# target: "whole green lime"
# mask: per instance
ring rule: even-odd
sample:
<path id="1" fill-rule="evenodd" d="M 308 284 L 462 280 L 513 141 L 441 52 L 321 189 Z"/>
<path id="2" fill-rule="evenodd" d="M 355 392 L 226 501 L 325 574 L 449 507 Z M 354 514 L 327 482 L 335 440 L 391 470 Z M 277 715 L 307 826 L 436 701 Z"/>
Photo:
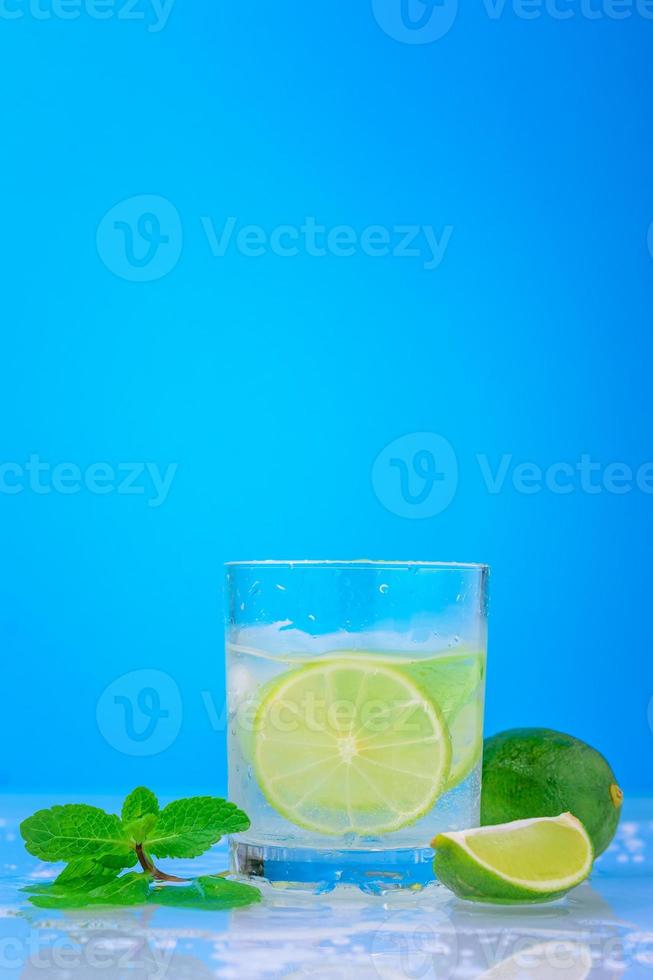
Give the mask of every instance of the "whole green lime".
<path id="1" fill-rule="evenodd" d="M 481 805 L 481 825 L 494 825 L 516 820 L 557 815 L 569 811 L 585 825 L 597 855 L 604 851 L 614 837 L 619 821 L 623 796 L 610 765 L 601 754 L 586 743 L 569 735 L 543 728 L 524 728 L 504 731 L 485 740 Z"/>

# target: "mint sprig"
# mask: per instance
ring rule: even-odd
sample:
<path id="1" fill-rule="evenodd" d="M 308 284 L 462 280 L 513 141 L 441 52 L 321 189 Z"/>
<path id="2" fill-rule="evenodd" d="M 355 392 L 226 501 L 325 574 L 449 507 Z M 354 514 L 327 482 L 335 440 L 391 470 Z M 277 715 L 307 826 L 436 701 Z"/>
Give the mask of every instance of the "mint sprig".
<path id="1" fill-rule="evenodd" d="M 31 902 L 43 908 L 71 908 L 97 904 L 126 905 L 151 901 L 158 904 L 175 904 L 190 907 L 214 908 L 248 904 L 259 897 L 258 890 L 221 878 L 202 877 L 183 888 L 151 890 L 152 882 L 181 882 L 189 880 L 164 872 L 154 865 L 152 857 L 192 858 L 199 856 L 220 840 L 224 834 L 246 830 L 251 825 L 246 814 L 233 804 L 221 798 L 197 797 L 178 800 L 161 809 L 154 793 L 145 787 L 137 787 L 124 801 L 120 817 L 85 804 L 68 804 L 38 811 L 19 825 L 27 851 L 45 861 L 68 861 L 67 865 L 53 883 L 29 888 Z M 142 872 L 118 873 L 137 864 L 141 864 Z"/>

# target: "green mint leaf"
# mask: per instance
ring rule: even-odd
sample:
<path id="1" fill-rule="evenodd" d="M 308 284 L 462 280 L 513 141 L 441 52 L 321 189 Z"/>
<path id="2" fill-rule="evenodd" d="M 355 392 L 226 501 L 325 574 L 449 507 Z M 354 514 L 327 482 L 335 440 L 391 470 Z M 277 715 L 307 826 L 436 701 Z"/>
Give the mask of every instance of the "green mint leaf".
<path id="1" fill-rule="evenodd" d="M 126 835 L 136 844 L 140 844 L 145 840 L 157 821 L 159 810 L 158 800 L 154 793 L 145 787 L 138 787 L 129 794 L 123 804 L 121 816 Z"/>
<path id="2" fill-rule="evenodd" d="M 118 856 L 124 856 L 130 849 L 130 843 L 126 838 L 119 818 L 100 809 L 83 804 L 68 804 L 38 811 L 21 823 L 20 828 L 28 852 L 45 861 L 72 860 L 76 858 L 100 854 Z"/>
<path id="3" fill-rule="evenodd" d="M 119 870 L 132 867 L 138 863 L 137 854 L 129 841 L 129 850 L 112 854 L 100 854 L 96 856 L 97 863 L 106 868 L 110 868 L 117 872 Z"/>
<path id="4" fill-rule="evenodd" d="M 251 825 L 248 817 L 233 804 L 221 798 L 209 797 L 194 797 L 175 801 L 169 804 L 161 811 L 156 824 L 143 844 L 146 851 L 158 857 L 192 858 L 202 854 L 225 834 L 246 830 Z"/>
<path id="5" fill-rule="evenodd" d="M 89 894 L 95 904 L 139 904 L 147 900 L 150 888 L 151 878 L 149 874 L 137 872 L 129 872 L 90 891 Z"/>
<path id="6" fill-rule="evenodd" d="M 158 818 L 156 814 L 149 814 L 136 819 L 125 826 L 125 831 L 133 842 L 135 844 L 142 844 L 147 838 L 153 828 L 156 824 Z"/>
<path id="7" fill-rule="evenodd" d="M 149 902 L 160 905 L 210 910 L 228 909 L 252 904 L 261 901 L 261 892 L 255 887 L 218 877 L 198 877 L 188 885 L 181 886 L 171 885 L 156 888 L 150 891 Z"/>
<path id="8" fill-rule="evenodd" d="M 134 866 L 138 860 L 136 852 L 132 850 L 124 854 L 110 855 L 101 855 L 97 858 L 89 857 L 76 858 L 68 862 L 66 866 L 54 880 L 54 883 L 72 886 L 73 882 L 78 883 L 92 881 L 109 880 L 117 875 L 118 871 Z"/>
<path id="9" fill-rule="evenodd" d="M 121 817 L 124 826 L 127 826 L 133 822 L 149 815 L 158 815 L 159 811 L 159 805 L 156 795 L 150 790 L 145 787 L 136 787 L 126 798 L 122 806 Z"/>
<path id="10" fill-rule="evenodd" d="M 110 880 L 116 876 L 116 869 L 104 866 L 92 858 L 83 857 L 71 860 L 53 882 L 54 885 L 61 886 L 68 888 L 94 887 L 99 884 Z"/>
<path id="11" fill-rule="evenodd" d="M 52 909 L 81 908 L 93 905 L 122 906 L 143 904 L 147 901 L 150 889 L 150 876 L 146 874 L 128 872 L 127 874 L 89 889 L 68 888 L 64 886 L 54 884 L 30 896 L 30 901 L 39 908 Z"/>
<path id="12" fill-rule="evenodd" d="M 118 871 L 105 868 L 90 859 L 83 858 L 70 862 L 58 877 L 51 881 L 42 881 L 26 886 L 20 890 L 32 893 L 67 895 L 74 892 L 83 891 L 90 891 L 117 878 Z"/>

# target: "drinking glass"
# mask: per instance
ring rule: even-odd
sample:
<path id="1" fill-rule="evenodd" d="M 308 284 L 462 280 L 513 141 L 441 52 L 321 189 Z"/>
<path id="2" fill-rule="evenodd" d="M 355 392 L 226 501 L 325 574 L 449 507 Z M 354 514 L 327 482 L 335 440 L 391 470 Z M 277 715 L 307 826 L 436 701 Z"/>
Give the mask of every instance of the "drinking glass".
<path id="1" fill-rule="evenodd" d="M 479 821 L 486 652 L 488 567 L 483 564 L 367 561 L 288 561 L 232 562 L 226 566 L 228 606 L 226 633 L 228 708 L 229 798 L 249 815 L 251 828 L 230 838 L 231 870 L 240 876 L 325 891 L 339 884 L 355 885 L 368 891 L 421 886 L 433 880 L 431 840 L 440 832 L 476 826 Z"/>

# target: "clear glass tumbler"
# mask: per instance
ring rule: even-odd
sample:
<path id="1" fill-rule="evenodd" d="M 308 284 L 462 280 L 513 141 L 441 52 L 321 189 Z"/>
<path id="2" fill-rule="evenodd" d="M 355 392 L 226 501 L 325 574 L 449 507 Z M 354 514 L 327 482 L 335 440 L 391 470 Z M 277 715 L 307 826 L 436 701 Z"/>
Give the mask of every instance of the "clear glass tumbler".
<path id="1" fill-rule="evenodd" d="M 437 833 L 479 824 L 485 672 L 488 566 L 418 562 L 364 562 L 317 561 L 234 562 L 227 565 L 228 610 L 226 640 L 229 728 L 229 798 L 248 813 L 252 827 L 231 839 L 231 867 L 235 874 L 326 890 L 339 883 L 356 885 L 368 891 L 423 885 L 433 880 L 431 840 Z"/>

